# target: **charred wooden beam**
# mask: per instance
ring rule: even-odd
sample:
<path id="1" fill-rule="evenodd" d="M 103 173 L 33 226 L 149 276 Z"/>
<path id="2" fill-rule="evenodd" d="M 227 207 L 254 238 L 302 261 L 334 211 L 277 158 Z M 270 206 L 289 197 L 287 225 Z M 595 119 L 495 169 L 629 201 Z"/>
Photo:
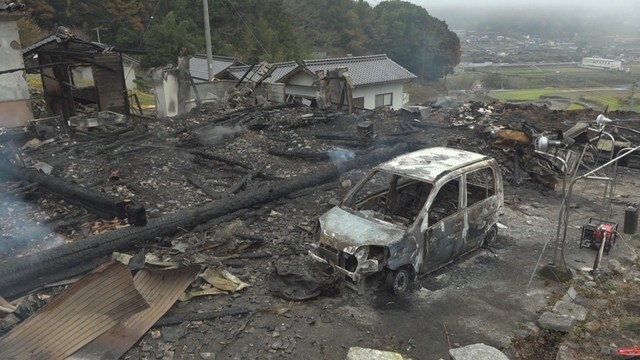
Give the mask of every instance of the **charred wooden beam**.
<path id="1" fill-rule="evenodd" d="M 22 180 L 37 183 L 39 188 L 60 198 L 74 205 L 82 207 L 91 212 L 105 219 L 112 219 L 114 218 L 127 219 L 127 208 L 132 204 L 117 198 L 97 191 L 72 184 L 62 179 L 39 172 L 33 169 L 25 168 L 14 165 L 3 159 L 0 162 L 0 172 L 9 175 L 18 180 Z"/>
<path id="2" fill-rule="evenodd" d="M 193 176 L 187 176 L 187 181 L 194 186 L 200 189 L 207 194 L 210 198 L 215 199 L 219 198 L 222 194 L 211 189 L 202 182 Z"/>
<path id="3" fill-rule="evenodd" d="M 255 170 L 244 176 L 238 182 L 232 186 L 226 191 L 224 195 L 228 195 L 235 194 L 241 189 L 246 186 L 246 184 L 260 173 L 264 167 L 260 167 L 260 168 Z"/>
<path id="4" fill-rule="evenodd" d="M 252 167 L 248 165 L 232 159 L 219 155 L 204 151 L 200 150 L 189 150 L 189 153 L 195 155 L 211 160 L 227 163 L 227 164 L 239 166 L 246 169 L 252 169 Z"/>
<path id="5" fill-rule="evenodd" d="M 209 220 L 244 209 L 250 208 L 282 198 L 296 191 L 328 182 L 339 177 L 344 172 L 382 161 L 410 150 L 407 144 L 400 144 L 393 147 L 381 148 L 366 155 L 353 160 L 321 167 L 317 171 L 239 194 L 231 198 L 226 198 L 194 208 L 152 219 L 143 227 L 128 227 L 97 235 L 72 243 L 64 244 L 52 249 L 18 258 L 12 258 L 0 264 L 0 296 L 12 298 L 42 285 L 41 277 L 47 276 L 47 281 L 52 282 L 57 272 L 74 267 L 82 268 L 81 265 L 92 259 L 108 256 L 114 251 L 130 247 L 136 243 L 153 240 L 157 237 L 173 234 L 180 229 L 190 229 Z M 59 280 L 74 275 L 67 272 Z"/>

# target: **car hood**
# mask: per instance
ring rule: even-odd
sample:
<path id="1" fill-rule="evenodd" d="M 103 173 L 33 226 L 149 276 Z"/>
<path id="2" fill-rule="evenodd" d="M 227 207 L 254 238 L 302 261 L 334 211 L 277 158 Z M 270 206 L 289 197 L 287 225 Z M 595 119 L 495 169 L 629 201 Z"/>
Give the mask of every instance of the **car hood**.
<path id="1" fill-rule="evenodd" d="M 319 217 L 321 233 L 320 243 L 341 251 L 351 254 L 359 247 L 365 245 L 389 246 L 391 244 L 400 240 L 404 234 L 406 230 L 405 228 L 366 217 L 360 213 L 353 213 L 345 210 L 339 207 L 335 207 Z"/>

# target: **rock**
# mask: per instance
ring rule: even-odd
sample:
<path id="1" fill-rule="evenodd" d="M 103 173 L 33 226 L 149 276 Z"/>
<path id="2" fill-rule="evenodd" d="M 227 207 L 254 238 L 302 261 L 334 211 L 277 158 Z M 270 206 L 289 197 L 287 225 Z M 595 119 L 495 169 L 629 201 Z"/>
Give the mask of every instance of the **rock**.
<path id="1" fill-rule="evenodd" d="M 497 349 L 487 345 L 481 343 L 448 350 L 452 360 L 508 360 L 508 357 L 501 352 Z"/>
<path id="2" fill-rule="evenodd" d="M 570 302 L 575 301 L 577 297 L 577 293 L 573 286 L 571 286 L 567 291 L 567 293 L 563 296 L 562 301 L 565 301 Z"/>
<path id="3" fill-rule="evenodd" d="M 623 274 L 625 271 L 625 270 L 622 266 L 618 260 L 612 259 L 608 261 L 608 267 L 614 274 L 619 275 Z"/>
<path id="4" fill-rule="evenodd" d="M 570 331 L 574 327 L 576 323 L 576 319 L 566 316 L 551 312 L 544 312 L 540 317 L 538 321 L 540 327 L 550 330 L 554 330 L 566 333 Z"/>
<path id="5" fill-rule="evenodd" d="M 561 344 L 559 347 L 555 360 L 576 360 L 570 348 L 565 344 Z"/>
<path id="6" fill-rule="evenodd" d="M 587 311 L 585 307 L 569 302 L 561 300 L 557 302 L 553 308 L 553 311 L 561 315 L 567 316 L 573 318 L 578 321 L 583 321 L 586 319 Z"/>
<path id="7" fill-rule="evenodd" d="M 405 358 L 399 353 L 383 351 L 371 349 L 356 347 L 351 347 L 348 352 L 346 360 L 401 360 Z"/>
<path id="8" fill-rule="evenodd" d="M 162 340 L 166 342 L 176 342 L 185 335 L 187 331 L 185 323 L 176 326 L 164 327 L 162 329 Z"/>
<path id="9" fill-rule="evenodd" d="M 347 179 L 348 180 L 345 180 L 341 182 L 341 186 L 344 188 L 348 188 L 352 186 L 351 180 Z"/>
<path id="10" fill-rule="evenodd" d="M 603 346 L 601 349 L 600 353 L 604 355 L 617 355 L 617 350 L 614 348 L 606 346 Z"/>

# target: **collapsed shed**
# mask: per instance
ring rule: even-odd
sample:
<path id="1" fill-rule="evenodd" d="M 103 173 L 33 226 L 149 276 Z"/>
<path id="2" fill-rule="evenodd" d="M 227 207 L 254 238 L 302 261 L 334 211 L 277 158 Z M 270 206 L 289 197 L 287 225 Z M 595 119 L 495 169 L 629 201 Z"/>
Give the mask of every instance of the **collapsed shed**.
<path id="1" fill-rule="evenodd" d="M 129 114 L 130 107 L 123 64 L 123 53 L 139 53 L 138 51 L 118 49 L 105 44 L 87 41 L 78 38 L 68 29 L 64 27 L 59 27 L 56 33 L 33 44 L 23 49 L 23 56 L 28 70 L 41 72 L 47 116 L 62 116 L 65 120 L 76 114 L 76 102 L 82 104 L 96 104 L 96 111 L 111 111 L 123 114 Z"/>

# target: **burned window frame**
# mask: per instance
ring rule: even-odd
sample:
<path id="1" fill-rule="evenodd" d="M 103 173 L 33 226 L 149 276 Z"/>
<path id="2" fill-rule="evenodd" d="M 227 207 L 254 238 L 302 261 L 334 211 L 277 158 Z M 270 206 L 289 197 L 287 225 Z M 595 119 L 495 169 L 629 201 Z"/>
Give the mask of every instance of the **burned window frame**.
<path id="1" fill-rule="evenodd" d="M 457 214 L 462 210 L 463 206 L 461 194 L 461 190 L 463 189 L 463 174 L 459 174 L 445 181 L 438 189 L 437 193 L 433 196 L 433 200 L 430 202 L 425 219 L 427 221 L 427 225 L 431 227 L 440 222 L 448 218 Z M 445 191 L 446 186 L 454 182 L 458 183 L 457 184 L 457 199 L 455 199 L 455 208 L 451 211 L 445 212 L 434 218 L 434 213 L 440 213 L 436 211 L 434 206 L 439 202 L 438 197 Z"/>
<path id="2" fill-rule="evenodd" d="M 465 185 L 466 207 L 470 207 L 487 199 L 496 194 L 496 177 L 493 167 L 487 166 L 465 173 Z M 479 184 L 474 180 L 474 175 L 477 175 L 484 180 L 484 184 Z"/>
<path id="3" fill-rule="evenodd" d="M 377 169 L 361 181 L 344 200 L 341 205 L 345 209 L 371 216 L 377 219 L 406 227 L 412 225 L 419 217 L 426 204 L 434 186 L 431 182 L 405 175 Z M 387 185 L 374 186 L 370 190 L 366 189 L 376 176 L 388 176 Z"/>

